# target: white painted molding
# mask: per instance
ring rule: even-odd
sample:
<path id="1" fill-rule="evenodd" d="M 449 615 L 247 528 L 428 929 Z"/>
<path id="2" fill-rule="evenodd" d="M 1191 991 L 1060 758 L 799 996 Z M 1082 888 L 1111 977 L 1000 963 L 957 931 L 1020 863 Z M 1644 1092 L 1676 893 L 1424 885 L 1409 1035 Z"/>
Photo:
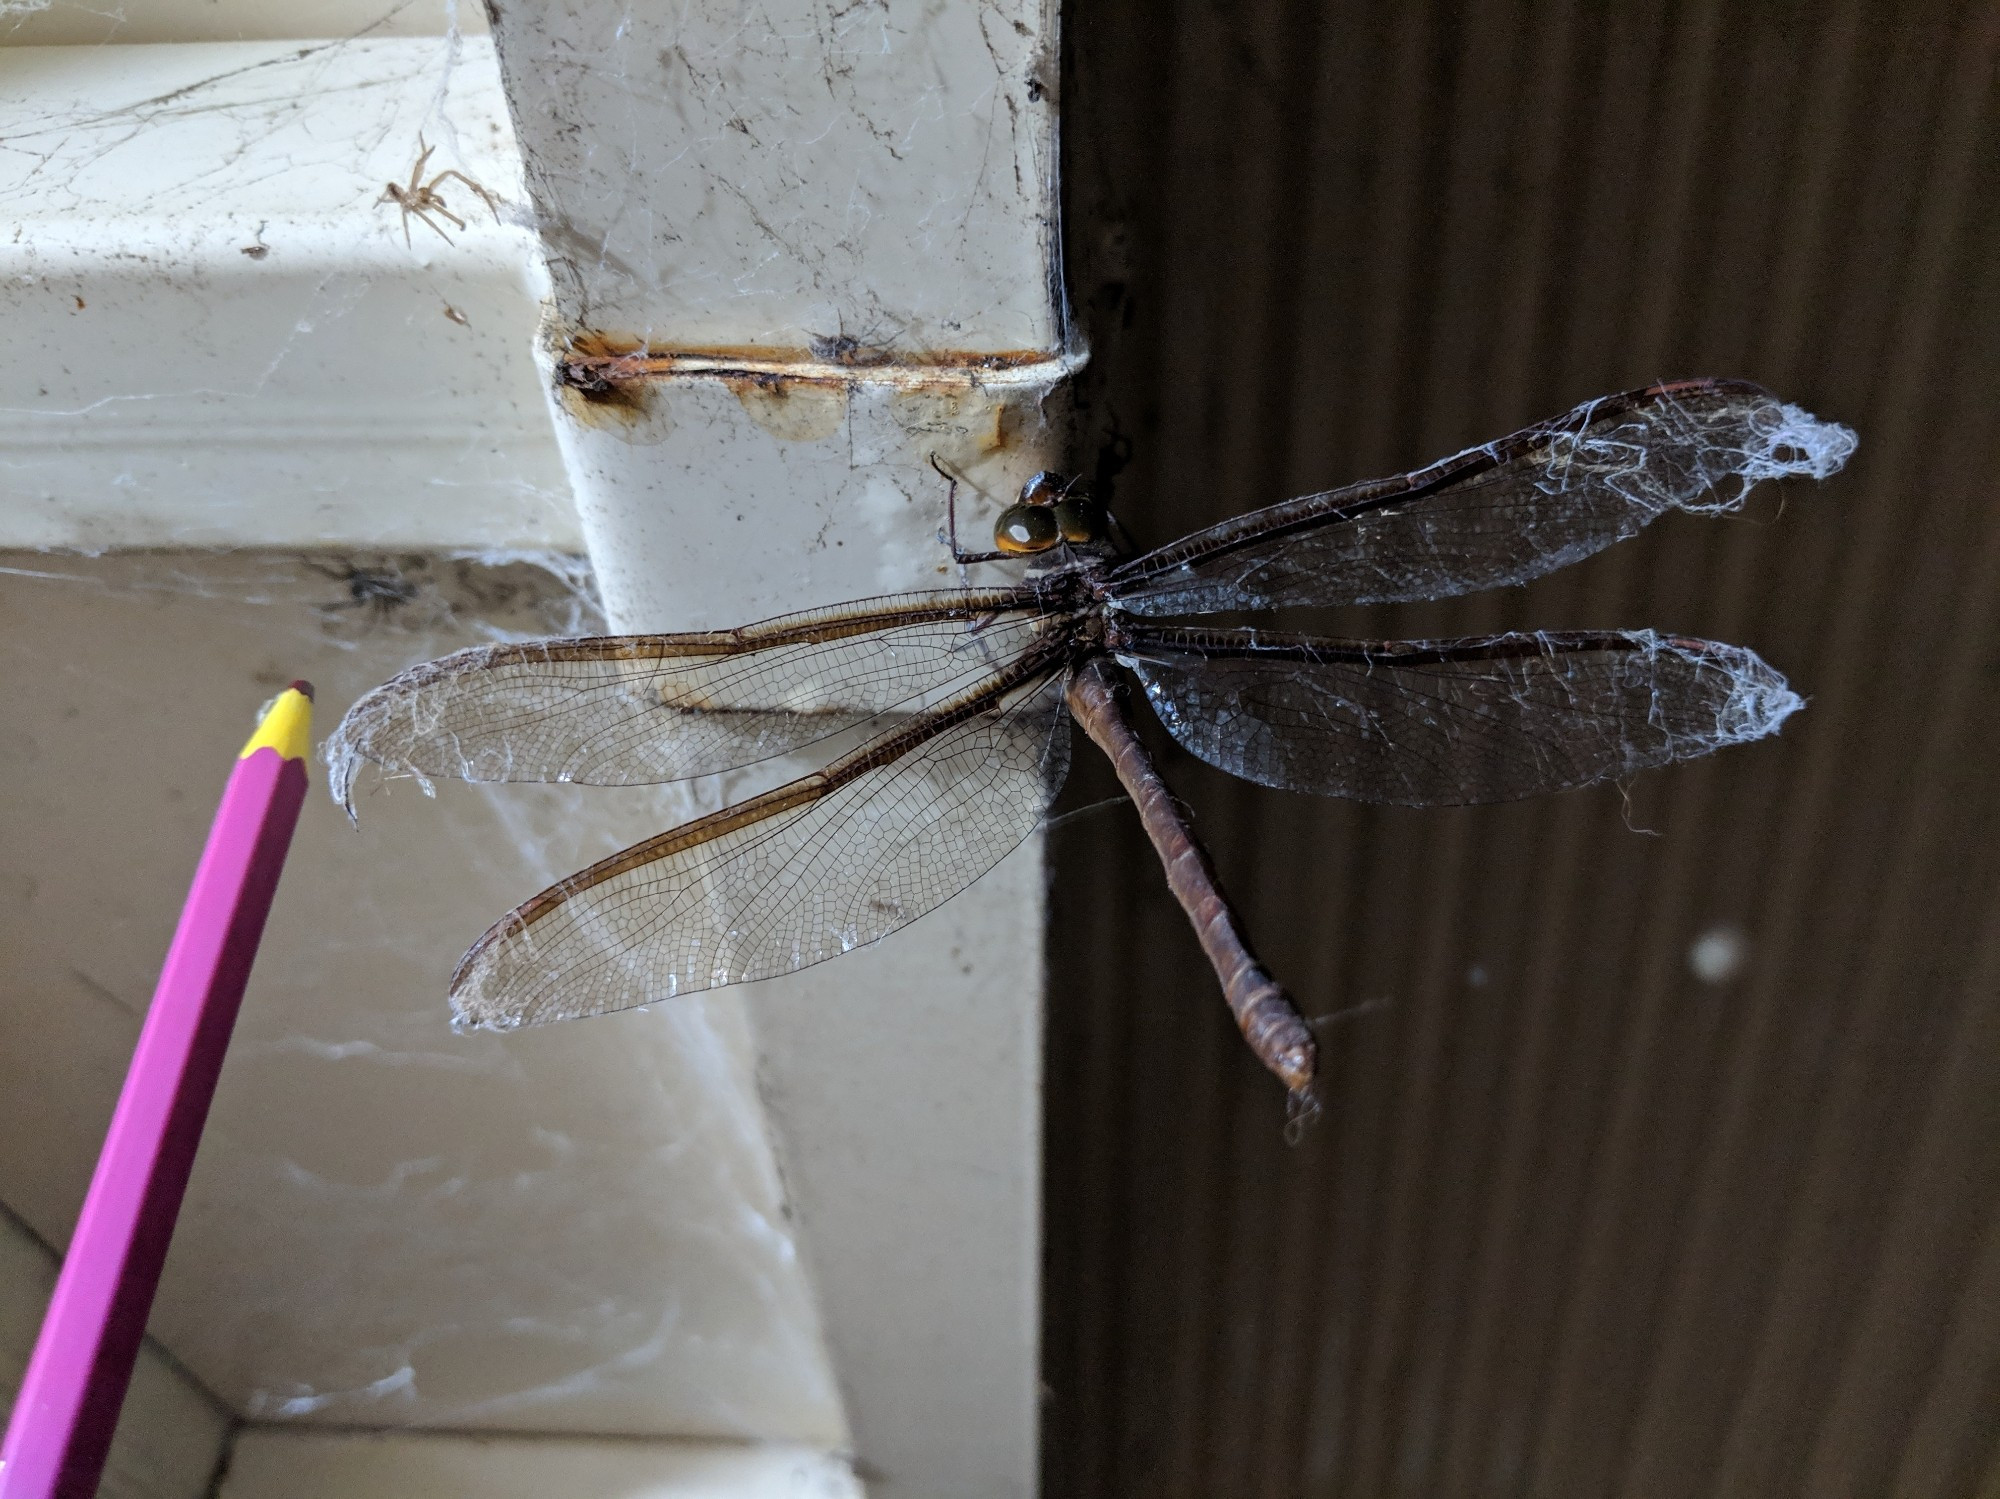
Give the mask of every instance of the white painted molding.
<path id="1" fill-rule="evenodd" d="M 531 237 L 449 181 L 440 189 L 467 226 L 448 243 L 414 221 L 407 245 L 396 207 L 377 202 L 388 179 L 408 180 L 422 133 L 437 147 L 428 171 L 457 168 L 520 209 L 519 171 L 489 41 L 376 40 L 0 49 L 0 224 L 0 306 L 9 356 L 0 361 L 0 546 L 86 549 L 218 546 L 581 549 L 572 506 L 529 351 L 543 284 Z"/>
<path id="2" fill-rule="evenodd" d="M 476 639 L 577 630 L 576 601 L 558 576 L 494 561 L 582 544 L 532 356 L 539 264 L 530 235 L 474 213 L 449 245 L 378 201 L 383 178 L 407 176 L 420 134 L 519 215 L 518 173 L 489 43 L 428 40 L 0 50 L 9 130 L 44 143 L 0 158 L 9 350 L 0 377 L 0 542 L 112 553 L 87 559 L 20 550 L 0 557 L 1 677 L 13 702 L 0 743 L 14 792 L 0 808 L 7 847 L 33 851 L 0 923 L 0 1198 L 52 1245 L 66 1241 L 222 774 L 274 672 L 320 685 L 320 725 L 397 668 Z M 659 798 L 531 787 L 367 800 L 357 834 L 316 788 L 305 812 L 154 1309 L 153 1330 L 236 1414 L 297 1422 L 781 1441 L 839 1450 L 847 1438 L 810 1295 L 795 1261 L 737 999 L 503 1039 L 453 1037 L 443 987 L 458 952 L 493 916 L 565 871 L 673 818 Z M 350 564 L 408 593 L 367 596 Z"/>
<path id="3" fill-rule="evenodd" d="M 798 32 L 758 51 L 679 33 L 698 99 L 624 76 L 648 134 L 578 158 L 610 216 L 595 221 L 541 180 L 541 225 L 565 245 L 566 331 L 582 306 L 614 307 L 649 350 L 694 330 L 729 356 L 655 380 L 635 422 L 573 395 L 553 431 L 542 396 L 568 335 L 533 346 L 544 282 L 489 44 L 474 38 L 0 49 L 0 130 L 44 143 L 0 163 L 0 207 L 21 231 L 0 242 L 0 309 L 23 356 L 0 362 L 0 547 L 265 549 L 234 559 L 7 559 L 29 579 L 0 577 L 25 639 L 63 617 L 94 644 L 66 658 L 111 702 L 172 702 L 148 727 L 147 770 L 101 808 L 130 827 L 200 780 L 202 705 L 254 690 L 268 669 L 323 678 L 325 710 L 446 635 L 361 613 L 317 614 L 345 585 L 301 570 L 295 553 L 570 551 L 587 539 L 621 623 L 730 622 L 842 596 L 952 582 L 933 541 L 943 490 L 925 460 L 935 450 L 969 473 L 973 525 L 1058 448 L 1060 382 L 1073 361 L 1053 291 L 1054 21 L 1046 9 L 894 4 L 860 31 Z M 156 1324 L 247 1411 L 372 1425 L 405 1421 L 650 1433 L 706 1422 L 824 1448 L 841 1441 L 841 1411 L 815 1395 L 822 1324 L 871 1485 L 889 1493 L 1024 1495 L 1034 1490 L 1038 1322 L 1041 875 L 1035 845 L 891 943 L 682 1017 L 636 1015 L 504 1042 L 449 1038 L 432 988 L 464 940 L 535 871 L 632 832 L 633 802 L 496 795 L 369 809 L 361 835 L 333 829 L 289 938 L 282 903 L 231 1067 Z M 518 1289 L 542 1262 L 553 1291 L 588 1289 L 559 1258 L 583 1201 L 567 1188 L 515 1222 L 502 1208 L 509 1172 L 563 1176 L 527 1135 L 558 1099 L 617 1102 L 630 1148 L 566 1118 L 535 1137 L 588 1149 L 591 1181 L 644 1191 L 624 1167 L 663 1150 L 687 1167 L 729 1085 L 693 1072 L 697 1029 L 728 1051 L 747 1007 L 820 1304 L 795 1316 L 782 1265 L 750 1264 L 768 1304 L 712 1303 L 729 1330 L 730 1388 L 764 1356 L 788 1362 L 782 1386 L 730 1412 L 702 1405 L 699 1317 L 625 1348 L 619 1318 L 652 1302 L 616 1291 L 559 1358 L 546 1341 L 562 1305 L 518 1305 L 519 1347 L 480 1322 L 484 1282 L 435 1281 L 469 1323 L 428 1341 L 425 1280 L 457 1258 Z M 134 913 L 111 940 L 48 919 L 63 886 L 44 880 L 30 946 L 47 972 L 8 969 L 53 1056 L 23 1051 L 0 1085 L 18 1149 L 0 1148 L 0 1195 L 60 1242 L 83 1182 L 173 898 L 152 900 L 202 819 L 176 800 L 155 838 L 121 858 Z M 9 728 L 51 779 L 21 811 L 49 819 L 84 879 L 103 873 L 82 823 L 90 775 L 58 695 Z M 441 189 L 468 224 L 447 244 L 378 201 L 383 181 L 408 177 L 418 132 L 503 202 L 498 224 L 449 180 Z M 691 177 L 716 213 L 658 195 L 672 222 L 624 242 L 654 166 L 693 138 L 710 154 Z M 404 860 L 409 879 L 373 890 L 362 915 L 397 914 L 394 943 L 322 919 L 353 904 L 340 883 Z M 634 1244 L 732 1243 L 747 1221 L 669 1221 L 679 1187 Z M 750 207 L 808 171 L 819 186 L 771 244 Z M 655 1270 L 662 1304 L 731 1293 L 671 1254 Z M 789 115 L 809 83 L 843 108 L 806 130 Z M 287 1233 L 327 1251 L 303 1285 Z M 460 1141 L 438 1101 L 478 1098 Z M 751 277 L 737 297 L 724 283 L 738 254 Z M 576 257 L 593 234 L 619 256 Z M 572 1356 L 598 1381 L 564 1385 Z M 343 1277 L 349 1249 L 378 1270 Z M 327 1344 L 345 1326 L 369 1348 Z"/>
<path id="4" fill-rule="evenodd" d="M 928 461 L 934 453 L 968 474 L 975 536 L 991 525 L 991 504 L 1060 456 L 1062 383 L 1072 362 L 1057 270 L 1054 5 L 1046 0 L 903 0 L 842 10 L 791 0 L 745 10 L 620 0 L 499 5 L 493 24 L 555 300 L 544 338 L 560 439 L 612 622 L 622 629 L 717 628 L 800 607 L 954 581 L 937 541 L 945 489 Z M 879 949 L 751 990 L 762 1075 L 860 1462 L 873 1490 L 914 1495 L 1027 1496 L 1037 1476 L 1041 933 L 1038 838 L 993 874 Z M 931 944 L 956 933 L 942 964 Z"/>
<path id="5" fill-rule="evenodd" d="M 215 1499 L 557 1499 L 859 1499 L 862 1489 L 843 1463 L 809 1448 L 692 1442 L 658 1443 L 404 1433 L 315 1433 L 252 1426 L 237 1437 L 228 1474 Z"/>

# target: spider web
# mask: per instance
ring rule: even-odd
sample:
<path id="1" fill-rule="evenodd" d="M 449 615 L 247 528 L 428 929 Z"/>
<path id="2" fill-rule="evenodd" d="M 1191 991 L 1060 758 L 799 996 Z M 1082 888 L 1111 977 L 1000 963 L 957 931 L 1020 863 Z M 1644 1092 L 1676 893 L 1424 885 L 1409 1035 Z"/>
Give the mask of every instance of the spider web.
<path id="1" fill-rule="evenodd" d="M 491 43 L 431 4 L 296 8 L 286 21 L 323 39 L 238 40 L 244 7 L 202 6 L 203 37 L 137 4 L 101 11 L 0 0 L 0 203 L 14 226 L 3 298 L 16 358 L 0 363 L 0 687 L 17 706 L 0 733 L 14 791 L 0 817 L 9 847 L 44 849 L 0 920 L 11 998 L 0 1017 L 0 1204 L 46 1246 L 61 1244 L 148 995 L 219 782 L 259 700 L 296 676 L 316 683 L 322 734 L 348 703 L 404 666 L 468 645 L 602 629 L 602 615 L 529 353 L 541 284 Z M 593 796 L 451 789 L 421 817 L 376 817 L 357 839 L 316 789 L 307 804 L 152 1326 L 197 1381 L 239 1414 L 280 1420 L 723 1435 L 837 1445 L 846 1439 L 748 1069 L 748 1038 L 736 1007 L 693 1000 L 623 1036 L 585 1028 L 531 1048 L 450 1034 L 444 986 L 462 945 L 524 892 L 729 794 L 716 787 Z M 497 196 L 500 223 L 451 178 L 439 190 L 469 227 L 446 244 L 379 201 L 387 181 L 408 182 L 421 138 L 437 149 L 425 172 L 459 171 Z M 624 1101 L 616 1129 L 597 1113 L 607 1097 Z"/>
<path id="2" fill-rule="evenodd" d="M 0 365 L 0 544 L 47 546 L 321 545 L 335 513 L 341 542 L 578 551 L 581 544 L 529 350 L 539 309 L 539 263 L 490 38 L 388 35 L 423 12 L 413 1 L 371 12 L 342 40 L 0 48 L 0 200 L 19 230 L 5 247 L 7 320 L 21 347 L 115 346 L 119 356 Z M 468 227 L 447 243 L 418 226 L 409 244 L 386 184 L 408 184 L 422 141 L 433 148 L 425 180 L 456 171 L 492 195 L 496 216 L 454 177 L 436 189 Z M 15 24 L 16 41 L 36 35 L 33 16 Z"/>

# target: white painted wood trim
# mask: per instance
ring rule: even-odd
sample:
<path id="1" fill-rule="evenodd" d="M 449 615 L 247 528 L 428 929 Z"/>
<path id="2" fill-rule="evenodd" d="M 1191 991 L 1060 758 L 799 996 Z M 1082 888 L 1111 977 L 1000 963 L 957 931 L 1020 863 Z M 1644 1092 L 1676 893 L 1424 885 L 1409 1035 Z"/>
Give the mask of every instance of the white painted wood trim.
<path id="1" fill-rule="evenodd" d="M 242 1431 L 233 1446 L 229 1469 L 215 1499 L 558 1499 L 859 1499 L 862 1489 L 842 1461 L 809 1448 L 776 1444 L 760 1446 L 706 1442 L 648 1442 L 472 1435 L 453 1433 L 326 1433 L 257 1426 Z"/>
<path id="2" fill-rule="evenodd" d="M 450 159 L 501 195 L 502 222 L 473 214 L 452 247 L 402 240 L 374 198 L 430 115 L 440 43 L 401 41 L 0 50 L 20 107 L 72 123 L 43 167 L 66 196 L 52 211 L 42 181 L 0 184 L 37 223 L 10 247 L 4 309 L 23 346 L 123 350 L 120 358 L 8 362 L 0 371 L 0 544 L 104 551 L 140 547 L 552 549 L 591 541 L 615 609 L 628 621 L 734 620 L 843 596 L 952 581 L 933 542 L 943 491 L 925 460 L 936 450 L 968 473 L 974 525 L 1060 446 L 1060 382 L 1073 362 L 1054 288 L 1053 15 L 955 5 L 936 12 L 894 5 L 861 32 L 779 31 L 813 41 L 816 86 L 851 79 L 849 156 L 876 151 L 872 206 L 834 264 L 792 264 L 744 297 L 703 298 L 729 263 L 786 268 L 740 236 L 756 218 L 692 218 L 707 237 L 700 276 L 683 234 L 662 240 L 670 285 L 613 303 L 642 325 L 755 348 L 675 375 L 645 424 L 594 423 L 561 406 L 559 451 L 538 394 L 560 350 L 546 341 L 539 373 L 528 348 L 540 277 L 505 133 L 466 131 Z M 980 885 L 883 948 L 750 993 L 766 1090 L 864 1469 L 889 1491 L 984 1494 L 1033 1492 L 1038 1367 L 1040 868 L 1033 842 Z M 237 81 L 135 132 L 128 114 L 192 76 Z M 470 42 L 452 65 L 456 102 L 498 116 L 499 96 Z M 712 158 L 690 180 L 709 188 L 753 179 Z M 848 216 L 862 200 L 852 184 L 816 207 Z M 583 527 L 568 503 L 572 472 L 589 492 Z M 800 59 L 782 47 L 751 60 L 782 71 Z M 37 1183 L 38 1204 L 81 1188 Z M 761 94 L 781 126 L 786 93 Z M 218 132 L 208 158 L 188 132 Z M 235 175 L 195 168 L 225 156 Z"/>
<path id="3" fill-rule="evenodd" d="M 906 0 L 840 9 L 794 0 L 747 8 L 578 0 L 530 6 L 502 2 L 492 18 L 555 299 L 543 336 L 558 433 L 613 623 L 624 630 L 729 626 L 799 607 L 953 581 L 936 538 L 945 499 L 932 454 L 968 473 L 975 522 L 1062 449 L 1062 383 L 1074 358 L 1061 299 L 1056 205 L 1056 11 L 1048 0 Z M 889 938 L 870 972 L 846 959 L 751 991 L 761 1071 L 863 1474 L 886 1493 L 1025 1496 L 1035 1491 L 1038 1393 L 1041 923 L 1038 839 L 923 925 L 968 934 L 942 966 L 929 944 Z"/>

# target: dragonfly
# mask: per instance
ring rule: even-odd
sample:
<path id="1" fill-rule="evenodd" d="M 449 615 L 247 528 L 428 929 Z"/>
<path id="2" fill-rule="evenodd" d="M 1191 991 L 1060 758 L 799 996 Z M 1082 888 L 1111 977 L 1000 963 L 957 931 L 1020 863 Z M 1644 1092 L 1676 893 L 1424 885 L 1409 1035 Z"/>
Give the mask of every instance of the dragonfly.
<path id="1" fill-rule="evenodd" d="M 410 668 L 358 700 L 326 744 L 333 795 L 350 813 L 360 765 L 420 779 L 632 785 L 678 782 L 806 754 L 819 768 L 630 846 L 551 886 L 499 920 L 466 952 L 449 985 L 456 1026 L 505 1029 L 620 1010 L 795 971 L 881 940 L 968 887 L 1040 827 L 1068 768 L 1072 721 L 1111 758 L 1251 1050 L 1299 1101 L 1310 1097 L 1318 1061 L 1313 1029 L 1256 954 L 1186 813 L 1160 777 L 1128 705 L 1128 672 L 1168 734 L 1197 758 L 1271 788 L 1417 807 L 1492 803 L 1608 782 L 1770 734 L 1801 704 L 1782 676 L 1748 648 L 1643 629 L 1504 633 L 1442 640 L 1354 640 L 1202 622 L 1215 614 L 1428 600 L 1528 582 L 1632 536 L 1667 511 L 1731 512 L 1761 480 L 1832 475 L 1855 449 L 1855 435 L 1743 381 L 1697 378 L 1616 394 L 1412 472 L 1291 499 L 1137 554 L 1086 484 L 1042 473 L 997 517 L 992 551 L 962 550 L 951 474 L 940 537 L 958 563 L 1020 563 L 1015 582 L 868 598 L 729 629 L 479 645 Z"/>

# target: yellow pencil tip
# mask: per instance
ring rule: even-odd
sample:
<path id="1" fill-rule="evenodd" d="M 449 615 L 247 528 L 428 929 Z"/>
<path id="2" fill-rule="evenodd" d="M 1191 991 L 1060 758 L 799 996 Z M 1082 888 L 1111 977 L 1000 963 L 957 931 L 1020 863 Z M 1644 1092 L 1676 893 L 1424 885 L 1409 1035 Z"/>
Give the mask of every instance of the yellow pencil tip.
<path id="1" fill-rule="evenodd" d="M 273 748 L 285 759 L 305 760 L 309 751 L 311 731 L 312 689 L 308 683 L 295 682 L 265 706 L 257 729 L 243 748 L 239 758 L 246 758 L 261 747 Z"/>

